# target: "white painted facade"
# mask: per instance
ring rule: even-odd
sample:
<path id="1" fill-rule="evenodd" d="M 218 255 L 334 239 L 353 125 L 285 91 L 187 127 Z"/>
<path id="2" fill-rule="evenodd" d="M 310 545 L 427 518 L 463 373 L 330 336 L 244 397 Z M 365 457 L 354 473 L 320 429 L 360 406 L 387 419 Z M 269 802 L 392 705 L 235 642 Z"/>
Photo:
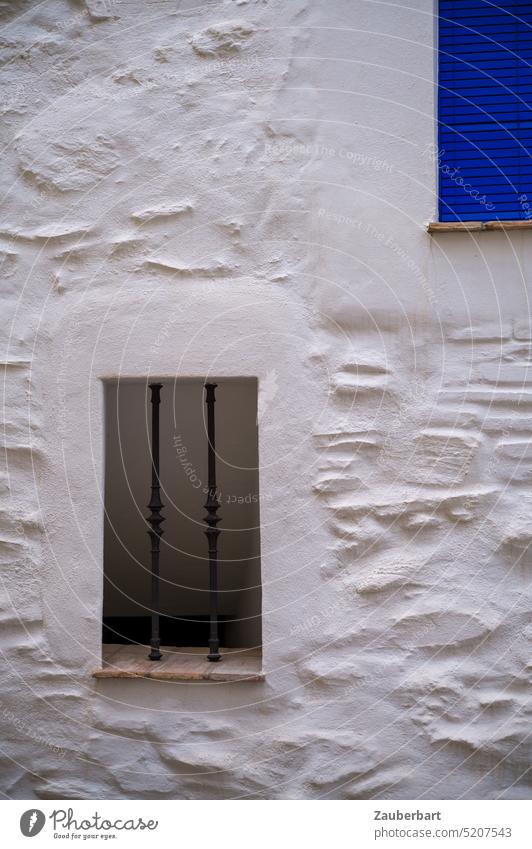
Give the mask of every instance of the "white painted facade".
<path id="1" fill-rule="evenodd" d="M 1 230 L 5 454 L 0 490 L 2 791 L 15 798 L 519 798 L 528 797 L 532 498 L 529 286 L 532 242 L 528 233 L 427 234 L 436 209 L 434 15 L 430 0 L 215 0 L 203 3 L 47 0 L 2 8 L 3 206 Z M 264 682 L 234 684 L 93 680 L 101 655 L 104 446 L 104 378 L 209 375 L 258 378 L 263 397 L 259 430 Z"/>

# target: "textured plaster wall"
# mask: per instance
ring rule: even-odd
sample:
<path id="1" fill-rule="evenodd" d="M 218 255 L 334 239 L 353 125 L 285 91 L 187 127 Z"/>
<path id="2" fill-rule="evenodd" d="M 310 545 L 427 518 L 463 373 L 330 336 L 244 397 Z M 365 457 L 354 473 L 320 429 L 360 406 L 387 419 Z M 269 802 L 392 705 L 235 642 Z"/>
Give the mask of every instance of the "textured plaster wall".
<path id="1" fill-rule="evenodd" d="M 41 3 L 3 4 L 0 37 L 3 135 L 1 240 L 5 463 L 0 483 L 2 791 L 12 797 L 520 798 L 528 796 L 532 495 L 529 285 L 532 245 L 529 233 L 428 236 L 424 227 L 435 211 L 433 15 L 430 0 L 215 0 L 205 3 L 47 0 Z M 147 681 L 94 681 L 89 673 L 101 660 L 104 445 L 102 379 L 120 375 L 255 375 L 259 380 L 263 599 L 264 684 L 196 684 Z"/>

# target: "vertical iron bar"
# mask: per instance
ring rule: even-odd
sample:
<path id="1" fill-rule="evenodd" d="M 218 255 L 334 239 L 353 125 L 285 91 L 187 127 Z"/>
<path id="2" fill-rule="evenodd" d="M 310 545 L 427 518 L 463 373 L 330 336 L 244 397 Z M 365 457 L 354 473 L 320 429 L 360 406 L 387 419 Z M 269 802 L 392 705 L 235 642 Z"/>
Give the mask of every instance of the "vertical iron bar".
<path id="1" fill-rule="evenodd" d="M 208 542 L 209 566 L 210 625 L 208 661 L 215 662 L 220 661 L 218 625 L 218 560 L 217 541 L 220 531 L 216 526 L 221 519 L 216 515 L 220 505 L 217 498 L 215 439 L 215 391 L 217 384 L 213 383 L 205 383 L 207 411 L 208 452 L 208 493 L 205 505 L 207 514 L 204 520 L 208 526 L 205 532 Z"/>
<path id="2" fill-rule="evenodd" d="M 151 443 L 151 463 L 152 471 L 151 496 L 148 507 L 152 512 L 147 520 L 152 528 L 148 531 L 151 541 L 151 634 L 149 659 L 153 661 L 161 660 L 159 625 L 159 573 L 160 539 L 163 533 L 160 526 L 164 519 L 161 515 L 162 504 L 160 496 L 159 437 L 159 412 L 161 383 L 153 383 L 149 385 L 151 392 L 152 418 Z"/>

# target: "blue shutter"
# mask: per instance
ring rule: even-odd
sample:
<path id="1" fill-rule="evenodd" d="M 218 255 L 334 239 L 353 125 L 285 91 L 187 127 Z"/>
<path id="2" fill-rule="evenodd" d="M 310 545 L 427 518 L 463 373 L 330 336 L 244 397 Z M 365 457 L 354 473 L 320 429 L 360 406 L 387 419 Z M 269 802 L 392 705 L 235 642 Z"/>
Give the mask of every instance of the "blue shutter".
<path id="1" fill-rule="evenodd" d="M 439 147 L 438 156 L 440 221 L 514 219 L 532 218 L 532 3 L 524 0 L 439 0 Z"/>

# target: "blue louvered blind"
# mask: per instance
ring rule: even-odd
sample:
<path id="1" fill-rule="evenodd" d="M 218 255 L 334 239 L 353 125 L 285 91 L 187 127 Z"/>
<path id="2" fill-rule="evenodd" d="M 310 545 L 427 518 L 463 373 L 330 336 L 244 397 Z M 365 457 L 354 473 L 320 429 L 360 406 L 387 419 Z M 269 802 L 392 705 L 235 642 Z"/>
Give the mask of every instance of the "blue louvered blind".
<path id="1" fill-rule="evenodd" d="M 512 219 L 532 219 L 532 3 L 524 0 L 439 0 L 439 141 L 438 160 L 441 221 Z"/>

